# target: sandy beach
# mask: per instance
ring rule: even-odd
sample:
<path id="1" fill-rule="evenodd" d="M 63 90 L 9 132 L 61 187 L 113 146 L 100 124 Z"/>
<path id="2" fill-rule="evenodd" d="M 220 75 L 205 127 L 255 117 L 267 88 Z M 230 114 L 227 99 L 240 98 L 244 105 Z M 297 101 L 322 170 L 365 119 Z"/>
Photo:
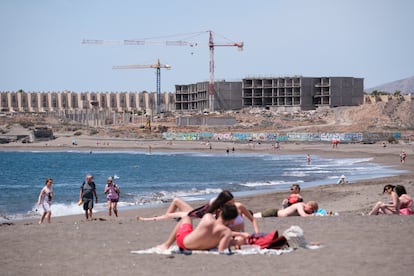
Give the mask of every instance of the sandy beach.
<path id="1" fill-rule="evenodd" d="M 274 274 L 297 275 L 409 275 L 414 268 L 414 216 L 365 216 L 377 201 L 387 200 L 387 196 L 382 194 L 384 184 L 403 184 L 410 195 L 414 196 L 414 147 L 410 145 L 388 145 L 384 147 L 380 144 L 367 145 L 357 144 L 340 145 L 336 150 L 328 144 L 281 144 L 281 148 L 273 154 L 309 154 L 339 158 L 348 157 L 373 157 L 375 162 L 406 170 L 402 175 L 363 181 L 341 185 L 335 184 L 305 189 L 301 193 L 305 200 L 315 200 L 326 210 L 339 213 L 339 216 L 312 217 L 262 218 L 258 219 L 260 231 L 266 232 L 278 229 L 280 233 L 294 224 L 304 229 L 306 240 L 322 242 L 322 248 L 314 250 L 300 248 L 290 253 L 279 255 L 234 255 L 230 256 L 218 255 L 143 255 L 131 254 L 132 250 L 148 249 L 164 241 L 176 223 L 174 220 L 137 222 L 136 215 L 149 216 L 164 213 L 167 207 L 121 210 L 118 218 L 110 217 L 105 213 L 94 213 L 94 221 L 86 221 L 83 215 L 52 217 L 52 224 L 37 225 L 37 220 L 14 221 L 0 226 L 0 266 L 2 275 L 107 275 L 111 274 L 126 275 L 223 275 L 270 275 Z M 63 136 L 55 140 L 33 144 L 9 144 L 0 146 L 0 150 L 63 150 L 75 148 L 79 150 L 124 150 L 179 151 L 184 150 L 205 151 L 209 150 L 205 143 L 197 141 L 143 141 L 89 137 L 77 137 L 77 146 L 71 146 L 72 137 Z M 270 207 L 280 207 L 281 202 L 287 195 L 288 191 L 236 198 L 254 212 Z M 270 144 L 248 144 L 213 142 L 213 151 L 221 151 L 234 147 L 238 151 L 273 152 Z M 400 150 L 405 150 L 408 156 L 406 164 L 400 164 L 399 157 Z M 252 225 L 247 221 L 247 231 L 252 232 Z M 195 208 L 201 203 L 193 202 Z"/>

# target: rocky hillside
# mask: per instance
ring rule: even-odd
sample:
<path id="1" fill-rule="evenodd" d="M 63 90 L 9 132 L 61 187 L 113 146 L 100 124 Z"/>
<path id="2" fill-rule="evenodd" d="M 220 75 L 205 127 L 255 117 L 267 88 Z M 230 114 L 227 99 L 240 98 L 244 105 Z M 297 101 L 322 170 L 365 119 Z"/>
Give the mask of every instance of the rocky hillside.
<path id="1" fill-rule="evenodd" d="M 269 131 L 282 133 L 291 132 L 401 132 L 406 135 L 414 135 L 414 102 L 395 100 L 353 107 L 321 108 L 317 110 L 297 112 L 281 112 L 259 109 L 246 109 L 235 112 L 228 112 L 224 114 L 211 114 L 206 116 L 217 116 L 234 117 L 237 121 L 236 125 L 223 127 L 179 127 L 175 125 L 176 120 L 174 116 L 167 116 L 162 119 L 155 120 L 151 125 L 151 131 L 135 124 L 128 124 L 115 126 L 95 128 L 83 126 L 73 122 L 64 122 L 56 118 L 32 115 L 29 117 L 20 115 L 12 118 L 6 117 L 0 117 L 0 135 L 18 135 L 14 127 L 19 125 L 19 132 L 27 132 L 35 126 L 44 125 L 52 126 L 54 133 L 63 133 L 67 135 L 97 135 L 109 137 L 142 138 L 159 138 L 164 131 L 190 132 L 203 131 L 211 131 L 222 132 L 229 131 L 248 132 Z"/>
<path id="2" fill-rule="evenodd" d="M 371 88 L 365 89 L 366 93 L 370 93 L 376 90 L 376 91 L 387 92 L 392 94 L 397 91 L 399 91 L 403 94 L 410 94 L 408 93 L 414 94 L 414 76 L 411 77 L 395 81 L 378 86 Z"/>

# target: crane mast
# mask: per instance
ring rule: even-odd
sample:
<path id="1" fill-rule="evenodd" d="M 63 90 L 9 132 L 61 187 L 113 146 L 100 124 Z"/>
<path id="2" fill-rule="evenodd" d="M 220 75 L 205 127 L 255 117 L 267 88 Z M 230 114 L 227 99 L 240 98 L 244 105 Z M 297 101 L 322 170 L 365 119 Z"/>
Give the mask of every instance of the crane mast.
<path id="1" fill-rule="evenodd" d="M 161 68 L 170 69 L 172 67 L 168 64 L 161 64 L 159 58 L 156 64 L 140 65 L 141 64 L 132 65 L 126 65 L 114 66 L 111 68 L 116 69 L 136 69 L 155 68 L 156 70 L 156 87 L 157 99 L 157 103 L 156 108 L 157 106 L 156 113 L 159 114 L 160 112 L 161 92 Z"/>
<path id="2" fill-rule="evenodd" d="M 238 50 L 243 50 L 244 44 L 243 42 L 235 42 L 224 44 L 215 44 L 213 37 L 213 31 L 209 30 L 209 44 L 208 42 L 210 55 L 209 68 L 209 80 L 208 93 L 209 97 L 208 100 L 209 110 L 214 112 L 215 95 L 214 72 L 215 65 L 214 64 L 214 47 L 223 47 L 227 46 L 232 47 L 237 47 Z M 184 40 L 168 41 L 164 41 L 162 42 L 158 41 L 136 40 L 106 40 L 88 39 L 84 39 L 81 44 L 108 44 L 117 45 L 121 44 L 126 45 L 132 45 L 136 46 L 150 44 L 159 44 L 167 46 L 188 46 L 192 47 L 198 45 L 198 43 L 192 43 Z M 158 59 L 158 63 L 154 65 L 146 65 L 146 67 L 142 67 L 142 65 L 116 66 L 112 69 L 128 69 L 151 68 L 157 68 L 157 113 L 159 112 L 160 94 L 160 68 L 170 68 L 164 67 L 169 65 L 161 65 Z"/>
<path id="3" fill-rule="evenodd" d="M 214 48 L 216 47 L 229 46 L 233 46 L 238 48 L 238 50 L 243 50 L 244 43 L 242 42 L 237 43 L 221 44 L 215 44 L 214 41 L 213 36 L 213 32 L 209 30 L 209 49 L 210 53 L 209 74 L 209 109 L 210 111 L 214 111 L 215 107 L 214 108 L 215 98 L 215 94 L 214 73 Z"/>

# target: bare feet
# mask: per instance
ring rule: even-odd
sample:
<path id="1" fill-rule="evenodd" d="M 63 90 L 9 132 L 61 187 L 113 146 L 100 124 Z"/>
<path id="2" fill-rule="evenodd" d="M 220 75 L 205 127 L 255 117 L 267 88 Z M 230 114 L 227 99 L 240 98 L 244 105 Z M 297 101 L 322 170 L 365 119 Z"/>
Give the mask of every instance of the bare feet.
<path id="1" fill-rule="evenodd" d="M 155 247 L 161 250 L 167 250 L 170 248 L 168 247 L 167 246 L 165 243 L 162 244 Z"/>

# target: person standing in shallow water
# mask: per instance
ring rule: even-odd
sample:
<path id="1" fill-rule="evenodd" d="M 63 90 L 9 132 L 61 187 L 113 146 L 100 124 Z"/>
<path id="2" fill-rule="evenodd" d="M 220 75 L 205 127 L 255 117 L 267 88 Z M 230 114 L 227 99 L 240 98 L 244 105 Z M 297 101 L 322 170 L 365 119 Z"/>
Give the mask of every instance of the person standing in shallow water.
<path id="1" fill-rule="evenodd" d="M 93 201 L 95 196 L 95 202 L 98 203 L 98 199 L 96 191 L 96 186 L 94 182 L 93 181 L 93 176 L 91 175 L 87 175 L 85 180 L 82 184 L 80 190 L 79 199 L 83 204 L 83 208 L 85 212 L 86 219 L 92 219 L 92 210 L 94 206 L 94 202 Z"/>
<path id="2" fill-rule="evenodd" d="M 42 224 L 46 216 L 47 216 L 47 222 L 50 223 L 51 221 L 51 208 L 53 196 L 53 189 L 52 185 L 53 183 L 53 179 L 49 178 L 47 178 L 45 182 L 45 185 L 40 192 L 37 203 L 37 206 L 41 204 L 43 209 L 43 213 L 41 219 L 39 220 L 39 224 Z"/>

